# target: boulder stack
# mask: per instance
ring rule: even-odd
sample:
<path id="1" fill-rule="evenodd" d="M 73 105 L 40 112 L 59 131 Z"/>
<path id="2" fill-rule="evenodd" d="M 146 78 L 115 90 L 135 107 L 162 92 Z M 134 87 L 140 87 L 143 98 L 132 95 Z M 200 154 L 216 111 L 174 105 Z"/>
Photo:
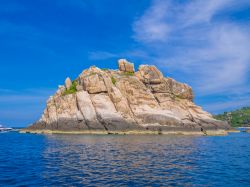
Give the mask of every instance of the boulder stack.
<path id="1" fill-rule="evenodd" d="M 81 73 L 74 83 L 76 89 L 71 92 L 64 92 L 65 89 L 70 89 L 72 82 L 68 77 L 65 82 L 65 87 L 60 86 L 58 92 L 47 101 L 47 105 L 40 120 L 36 122 L 25 131 L 34 131 L 39 130 L 43 131 L 48 130 L 53 132 L 58 131 L 67 131 L 97 133 L 101 132 L 108 133 L 129 133 L 133 132 L 146 133 L 159 133 L 161 134 L 175 132 L 206 132 L 210 130 L 228 129 L 229 125 L 227 123 L 213 119 L 212 115 L 206 112 L 200 107 L 195 105 L 193 102 L 194 95 L 191 87 L 186 84 L 178 82 L 171 78 L 165 78 L 161 72 L 154 66 L 146 65 L 141 65 L 136 73 L 133 64 L 124 59 L 118 60 L 119 71 L 113 70 L 102 70 L 93 66 Z"/>
<path id="2" fill-rule="evenodd" d="M 119 70 L 123 72 L 134 73 L 135 72 L 134 65 L 134 64 L 129 62 L 125 59 L 120 59 L 119 61 L 118 59 Z"/>

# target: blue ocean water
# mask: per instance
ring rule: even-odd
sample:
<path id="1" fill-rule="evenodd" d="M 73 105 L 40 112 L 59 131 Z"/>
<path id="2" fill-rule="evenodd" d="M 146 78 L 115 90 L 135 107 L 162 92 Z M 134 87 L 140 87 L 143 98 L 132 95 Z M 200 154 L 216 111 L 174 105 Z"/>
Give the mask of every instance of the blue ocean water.
<path id="1" fill-rule="evenodd" d="M 0 186 L 250 186 L 250 133 L 238 133 L 227 136 L 207 137 L 166 136 L 140 135 L 48 135 L 20 134 L 16 132 L 0 133 Z"/>

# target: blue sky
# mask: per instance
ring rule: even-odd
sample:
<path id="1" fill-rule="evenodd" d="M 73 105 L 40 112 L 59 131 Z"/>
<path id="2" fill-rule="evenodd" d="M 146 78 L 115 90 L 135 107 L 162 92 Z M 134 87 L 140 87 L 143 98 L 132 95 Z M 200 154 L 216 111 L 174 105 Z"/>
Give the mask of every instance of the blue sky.
<path id="1" fill-rule="evenodd" d="M 193 87 L 196 97 L 195 102 L 209 112 L 216 113 L 250 105 L 250 0 L 244 0 L 149 0 L 136 1 L 132 0 L 121 1 L 112 0 L 1 0 L 0 6 L 0 123 L 9 126 L 26 126 L 38 119 L 44 109 L 47 98 L 54 93 L 58 85 L 62 84 L 67 76 L 74 78 L 83 70 L 92 65 L 117 69 L 117 59 L 126 58 L 137 65 L 142 64 L 153 64 L 160 68 L 166 76 L 172 77 L 179 81 L 187 83 Z"/>

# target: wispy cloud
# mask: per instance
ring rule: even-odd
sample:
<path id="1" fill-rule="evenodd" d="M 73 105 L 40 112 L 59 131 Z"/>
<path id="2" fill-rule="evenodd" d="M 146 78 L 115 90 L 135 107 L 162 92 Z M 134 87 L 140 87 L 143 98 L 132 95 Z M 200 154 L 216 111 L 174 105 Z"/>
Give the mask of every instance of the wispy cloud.
<path id="1" fill-rule="evenodd" d="M 221 25 L 212 28 L 208 33 L 204 33 L 196 32 L 197 35 L 206 35 L 206 40 L 204 40 L 204 46 L 196 47 L 191 46 L 185 49 L 185 54 L 178 51 L 179 55 L 165 61 L 165 65 L 169 66 L 170 70 L 184 72 L 182 73 L 188 77 L 193 76 L 191 83 L 195 85 L 198 90 L 201 94 L 209 94 L 223 92 L 234 91 L 234 89 L 240 86 L 244 86 L 247 82 L 248 70 L 250 66 L 250 55 L 248 51 L 250 50 L 250 39 L 249 34 L 237 26 L 233 25 Z"/>
<path id="2" fill-rule="evenodd" d="M 168 34 L 170 30 L 170 27 L 168 23 L 166 23 L 167 15 L 168 11 L 168 7 L 169 5 L 165 2 L 167 1 L 154 1 L 151 7 L 147 10 L 146 11 L 144 15 L 138 19 L 137 19 L 133 25 L 133 29 L 135 33 L 134 38 L 139 41 L 146 42 L 155 42 L 155 41 L 159 42 L 166 41 L 167 39 Z"/>
<path id="3" fill-rule="evenodd" d="M 188 26 L 196 24 L 200 24 L 209 23 L 215 14 L 218 13 L 219 10 L 226 8 L 226 7 L 234 2 L 234 0 L 215 0 L 205 1 L 199 0 L 196 0 L 192 1 L 182 8 L 184 8 L 183 13 L 179 18 L 183 23 L 184 26 Z"/>
<path id="4" fill-rule="evenodd" d="M 93 52 L 89 52 L 89 56 L 88 54 L 90 60 L 104 60 L 112 58 L 117 58 L 118 56 L 117 54 L 105 51 L 95 51 Z"/>
<path id="5" fill-rule="evenodd" d="M 242 90 L 242 94 L 246 93 L 249 79 L 250 59 L 250 35 L 248 31 L 250 27 L 249 25 L 238 24 L 227 19 L 216 19 L 216 16 L 231 10 L 245 6 L 250 6 L 249 2 L 244 0 L 240 2 L 235 0 L 216 0 L 206 1 L 200 0 L 188 1 L 185 3 L 180 3 L 176 1 L 167 1 L 153 0 L 151 5 L 141 17 L 137 18 L 133 24 L 134 36 L 135 40 L 141 44 L 142 48 L 149 50 L 155 57 L 153 62 L 171 74 L 175 75 L 175 78 L 187 82 L 192 85 L 196 93 L 201 96 L 213 95 L 216 97 L 217 94 L 227 96 L 236 94 L 237 90 Z M 242 97 L 241 103 L 247 97 Z M 148 60 L 152 63 L 152 59 Z M 228 106 L 224 105 L 225 109 Z"/>

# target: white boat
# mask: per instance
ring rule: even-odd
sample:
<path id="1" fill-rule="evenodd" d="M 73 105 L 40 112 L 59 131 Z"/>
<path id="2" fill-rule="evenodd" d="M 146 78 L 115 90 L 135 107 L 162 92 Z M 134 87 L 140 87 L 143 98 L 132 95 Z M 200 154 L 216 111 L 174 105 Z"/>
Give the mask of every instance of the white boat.
<path id="1" fill-rule="evenodd" d="M 13 130 L 13 128 L 9 128 L 3 127 L 1 124 L 0 126 L 0 132 L 5 132 Z"/>

